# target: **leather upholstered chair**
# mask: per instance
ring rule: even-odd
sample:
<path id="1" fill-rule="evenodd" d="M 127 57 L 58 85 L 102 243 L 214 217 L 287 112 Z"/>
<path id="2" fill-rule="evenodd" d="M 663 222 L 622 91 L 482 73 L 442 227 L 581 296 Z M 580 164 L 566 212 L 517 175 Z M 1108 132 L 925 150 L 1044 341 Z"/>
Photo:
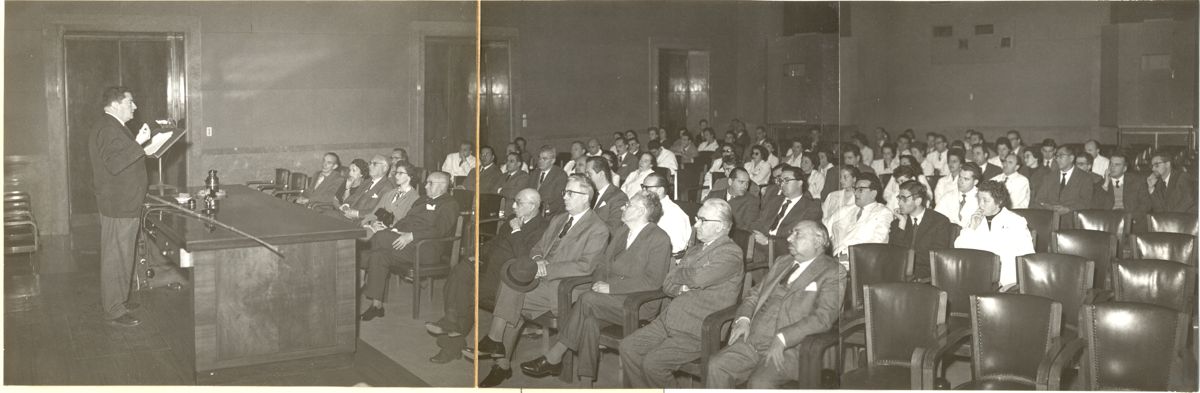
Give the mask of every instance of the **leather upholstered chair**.
<path id="1" fill-rule="evenodd" d="M 1171 390 L 1170 382 L 1173 371 L 1195 372 L 1180 366 L 1184 358 L 1181 353 L 1187 351 L 1185 335 L 1189 319 L 1187 315 L 1165 307 L 1148 304 L 1124 302 L 1107 302 L 1093 305 L 1084 305 L 1080 313 L 1081 337 L 1067 343 L 1053 363 L 1045 385 L 1039 386 L 1039 390 L 1079 389 L 1088 390 L 1136 390 L 1159 391 Z M 1075 361 L 1080 362 L 1079 373 L 1074 384 L 1062 381 L 1064 367 Z"/>
<path id="2" fill-rule="evenodd" d="M 1194 236 L 1198 236 L 1197 221 L 1199 220 L 1195 214 L 1183 213 L 1147 213 L 1146 218 L 1148 232 L 1164 232 L 1186 234 Z"/>
<path id="3" fill-rule="evenodd" d="M 1134 257 L 1140 259 L 1158 259 L 1174 261 L 1187 264 L 1191 266 L 1197 266 L 1197 240 L 1195 236 L 1173 233 L 1140 233 L 1132 235 L 1132 246 L 1134 250 Z"/>
<path id="4" fill-rule="evenodd" d="M 1196 279 L 1196 268 L 1178 262 L 1162 260 L 1139 259 L 1141 260 L 1118 260 L 1113 263 L 1113 300 L 1121 302 L 1132 302 L 1153 304 L 1173 309 L 1178 312 L 1186 313 L 1194 310 L 1194 303 Z"/>
<path id="5" fill-rule="evenodd" d="M 275 175 L 272 181 L 249 181 L 244 184 L 250 187 L 261 191 L 284 190 L 289 189 L 291 177 L 291 171 L 283 168 L 275 168 Z"/>
<path id="6" fill-rule="evenodd" d="M 969 296 L 999 292 L 999 285 L 1001 264 L 999 256 L 987 251 L 967 249 L 930 250 L 931 278 L 932 285 L 947 292 L 950 314 L 948 324 L 952 330 L 969 328 Z"/>
<path id="7" fill-rule="evenodd" d="M 946 328 L 947 293 L 928 285 L 913 283 L 885 283 L 864 286 L 864 314 L 867 337 L 867 364 L 841 375 L 841 387 L 848 389 L 920 389 L 922 385 L 921 367 L 928 351 L 938 346 L 937 338 Z"/>
<path id="8" fill-rule="evenodd" d="M 1073 229 L 1093 230 L 1112 233 L 1117 236 L 1118 244 L 1118 256 L 1132 255 L 1127 246 L 1129 234 L 1132 230 L 1132 218 L 1129 212 L 1122 210 L 1111 210 L 1089 209 L 1072 212 L 1071 217 Z"/>
<path id="9" fill-rule="evenodd" d="M 1050 241 L 1050 234 L 1059 229 L 1058 222 L 1054 222 L 1054 213 L 1052 210 L 1038 209 L 1011 209 L 1011 211 L 1025 218 L 1029 227 L 1037 232 L 1038 237 L 1034 239 L 1035 241 L 1035 251 L 1040 252 L 1048 252 Z"/>
<path id="10" fill-rule="evenodd" d="M 1078 256 L 1043 253 L 1036 253 L 1017 257 L 1017 287 L 1020 294 L 1035 295 L 1054 300 L 1061 304 L 1061 314 L 1065 319 L 1062 324 L 1064 329 L 1063 335 L 1073 337 L 1078 330 L 1077 318 L 1079 308 L 1088 301 L 1092 295 L 1095 266 L 1094 262 Z"/>
<path id="11" fill-rule="evenodd" d="M 1040 378 L 1044 379 L 1062 345 L 1060 337 L 1062 314 L 1061 303 L 1039 296 L 1016 294 L 989 294 L 970 296 L 972 345 L 975 350 L 971 362 L 972 380 L 956 385 L 955 389 L 979 390 L 1034 390 Z M 926 390 L 934 388 L 930 380 L 924 380 Z M 934 370 L 925 370 L 924 375 L 931 375 Z M 938 363 L 929 361 L 928 367 Z"/>
<path id="12" fill-rule="evenodd" d="M 1094 283 L 1095 287 L 1105 289 L 1110 288 L 1108 274 L 1111 270 L 1111 261 L 1117 257 L 1117 238 L 1115 234 L 1106 232 L 1080 229 L 1069 229 L 1054 232 L 1051 237 L 1051 246 L 1049 252 L 1053 253 L 1079 256 L 1094 262 L 1095 278 Z"/>
<path id="13" fill-rule="evenodd" d="M 840 338 L 843 348 L 838 354 L 836 364 L 839 368 L 844 362 L 842 358 L 846 347 L 865 348 L 866 340 L 862 328 L 865 322 L 862 318 L 864 305 L 863 288 L 868 285 L 887 283 L 907 282 L 912 277 L 914 260 L 914 250 L 888 244 L 876 243 L 849 245 L 849 283 L 850 301 L 840 317 L 840 321 L 846 321 L 840 330 Z"/>

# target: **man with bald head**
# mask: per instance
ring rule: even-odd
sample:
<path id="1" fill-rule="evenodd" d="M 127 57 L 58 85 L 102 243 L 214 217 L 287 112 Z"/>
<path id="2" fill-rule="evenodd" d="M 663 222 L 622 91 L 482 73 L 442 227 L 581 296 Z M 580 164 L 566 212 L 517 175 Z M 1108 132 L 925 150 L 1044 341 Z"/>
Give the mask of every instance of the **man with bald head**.
<path id="1" fill-rule="evenodd" d="M 536 189 L 527 188 L 515 193 L 511 209 L 515 212 L 513 217 L 502 224 L 496 236 L 480 246 L 478 265 L 479 275 L 478 284 L 481 303 L 494 304 L 495 294 L 500 281 L 499 270 L 504 263 L 517 257 L 526 257 L 547 227 L 547 220 L 539 214 L 540 196 Z M 458 263 L 453 267 L 444 287 L 444 316 L 438 321 L 425 323 L 426 330 L 436 337 L 441 351 L 429 360 L 434 363 L 446 363 L 462 357 L 461 351 L 466 347 L 465 335 L 474 327 L 476 266 L 470 263 Z"/>
<path id="2" fill-rule="evenodd" d="M 662 218 L 658 220 L 658 225 L 666 231 L 671 239 L 673 253 L 683 253 L 691 237 L 690 224 L 690 219 L 687 215 L 677 204 L 667 197 L 667 188 L 671 186 L 665 177 L 657 173 L 649 173 L 642 182 L 642 189 L 653 193 L 659 197 L 663 212 Z"/>
<path id="3" fill-rule="evenodd" d="M 697 213 L 693 227 L 698 243 L 688 248 L 682 259 L 670 266 L 662 287 L 664 293 L 673 298 L 657 318 L 621 341 L 619 352 L 626 387 L 643 388 L 664 388 L 672 381 L 674 370 L 701 357 L 701 329 L 704 318 L 713 313 L 735 304 L 744 276 L 741 250 L 728 235 L 733 226 L 730 204 L 722 199 L 707 199 Z"/>
<path id="4" fill-rule="evenodd" d="M 409 247 L 414 241 L 453 235 L 459 209 L 457 202 L 447 192 L 451 184 L 451 176 L 445 172 L 435 171 L 428 175 L 425 184 L 426 194 L 415 201 L 408 214 L 387 229 L 378 232 L 370 239 L 371 247 L 362 257 L 367 263 L 367 281 L 362 294 L 369 303 L 360 317 L 365 322 L 385 315 L 382 300 L 383 292 L 387 285 L 391 267 L 395 266 L 402 271 L 417 263 L 439 264 L 440 256 L 449 252 L 448 245 L 442 246 L 422 247 L 421 255 L 417 255 L 415 247 Z"/>
<path id="5" fill-rule="evenodd" d="M 754 286 L 739 306 L 729 339 L 729 345 L 709 360 L 706 387 L 730 389 L 747 380 L 749 389 L 770 389 L 799 378 L 799 344 L 805 337 L 827 331 L 837 322 L 842 304 L 847 272 L 835 259 L 823 253 L 830 244 L 829 237 L 822 225 L 814 221 L 803 221 L 794 227 L 788 237 L 790 255 L 782 256 L 773 263 L 765 279 Z M 816 386 L 819 381 L 801 381 L 802 385 Z"/>

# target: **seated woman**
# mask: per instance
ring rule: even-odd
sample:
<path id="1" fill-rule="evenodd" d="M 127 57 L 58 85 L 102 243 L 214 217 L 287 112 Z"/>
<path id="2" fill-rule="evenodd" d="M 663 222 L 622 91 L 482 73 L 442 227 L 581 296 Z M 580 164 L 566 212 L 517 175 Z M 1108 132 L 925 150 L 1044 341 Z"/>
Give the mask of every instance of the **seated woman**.
<path id="1" fill-rule="evenodd" d="M 332 203 L 328 202 L 310 202 L 306 205 L 310 208 L 328 211 L 330 215 L 343 216 L 337 211 L 337 207 L 349 200 L 356 198 L 364 192 L 365 188 L 361 186 L 366 182 L 363 181 L 367 172 L 367 162 L 361 159 L 354 159 L 348 167 L 348 174 L 345 178 L 344 183 L 336 197 L 336 202 Z"/>
<path id="2" fill-rule="evenodd" d="M 653 154 L 648 151 L 643 151 L 639 156 L 639 164 L 638 169 L 630 173 L 627 179 L 625 179 L 621 189 L 627 196 L 631 197 L 638 192 L 642 190 L 642 184 L 645 177 L 652 173 L 655 161 Z"/>
<path id="3" fill-rule="evenodd" d="M 367 228 L 367 240 L 376 232 L 385 229 L 397 221 L 405 217 L 409 211 L 413 203 L 418 198 L 419 194 L 414 185 L 414 180 L 411 174 L 413 170 L 412 164 L 402 163 L 393 168 L 390 179 L 396 184 L 396 188 L 384 194 L 375 211 L 370 213 L 363 217 L 362 222 L 363 226 Z"/>
<path id="4" fill-rule="evenodd" d="M 1019 256 L 1034 253 L 1033 240 L 1025 219 L 1007 209 L 1011 202 L 1006 187 L 1001 183 L 989 180 L 979 184 L 977 195 L 979 207 L 978 211 L 972 215 L 954 243 L 954 248 L 964 248 L 988 251 L 1000 256 L 1001 264 L 1000 286 L 1004 287 L 1016 283 L 1017 269 L 1015 258 Z"/>
<path id="5" fill-rule="evenodd" d="M 364 216 L 375 211 L 382 199 L 383 195 L 395 188 L 388 176 L 390 164 L 386 157 L 376 154 L 367 165 L 368 169 L 362 181 L 365 187 L 361 194 L 346 199 L 338 209 L 346 219 L 353 220 L 357 222 Z"/>
<path id="6" fill-rule="evenodd" d="M 902 164 L 895 168 L 893 175 L 884 189 L 883 193 L 883 197 L 888 208 L 895 211 L 899 206 L 896 196 L 899 194 L 899 186 L 905 182 L 911 180 L 916 180 L 928 189 L 929 186 L 925 177 L 920 174 L 920 169 L 910 164 Z M 911 156 L 905 156 L 904 159 L 911 160 Z"/>
<path id="7" fill-rule="evenodd" d="M 806 180 L 805 182 L 808 186 L 808 192 L 811 197 L 819 200 L 823 190 L 826 174 L 824 170 L 817 167 L 819 159 L 815 153 L 811 152 L 802 152 L 800 155 L 800 163 L 799 167 Z"/>
<path id="8" fill-rule="evenodd" d="M 760 186 L 764 186 L 769 183 L 772 167 L 767 159 L 770 155 L 769 151 L 764 146 L 756 145 L 751 147 L 752 152 L 750 161 L 745 163 L 744 168 L 751 174 L 751 181 Z"/>

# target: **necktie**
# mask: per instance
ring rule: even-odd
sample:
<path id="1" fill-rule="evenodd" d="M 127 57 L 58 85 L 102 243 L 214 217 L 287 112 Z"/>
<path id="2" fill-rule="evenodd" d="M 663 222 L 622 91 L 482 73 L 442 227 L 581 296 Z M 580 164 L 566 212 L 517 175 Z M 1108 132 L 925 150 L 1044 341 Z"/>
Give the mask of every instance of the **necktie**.
<path id="1" fill-rule="evenodd" d="M 596 199 L 593 205 L 593 209 L 594 209 L 598 208 L 601 202 L 601 199 L 599 193 L 596 197 Z"/>
<path id="2" fill-rule="evenodd" d="M 913 245 L 915 245 L 915 241 L 917 224 L 915 217 L 909 215 L 909 226 L 910 248 L 913 248 Z"/>
<path id="3" fill-rule="evenodd" d="M 856 215 L 856 221 L 860 220 L 865 209 L 859 206 Z"/>
<path id="4" fill-rule="evenodd" d="M 1155 175 L 1157 179 L 1157 183 L 1154 188 L 1153 193 L 1158 194 L 1162 192 L 1167 186 L 1166 182 L 1165 181 L 1161 176 Z"/>
<path id="5" fill-rule="evenodd" d="M 790 199 L 785 199 L 778 212 L 770 227 L 772 231 L 777 230 L 780 223 L 787 209 L 791 202 Z"/>
<path id="6" fill-rule="evenodd" d="M 540 187 L 545 180 L 546 176 L 547 176 L 547 172 L 543 171 L 540 176 L 539 178 L 538 187 L 540 190 Z"/>
<path id="7" fill-rule="evenodd" d="M 1120 181 L 1118 180 L 1114 180 L 1114 189 L 1119 189 L 1120 187 Z"/>
<path id="8" fill-rule="evenodd" d="M 1067 172 L 1062 172 L 1061 176 L 1060 187 L 1064 187 L 1067 181 Z"/>
<path id="9" fill-rule="evenodd" d="M 791 267 L 780 277 L 779 285 L 787 285 L 790 277 L 801 265 L 798 263 L 793 263 Z"/>
<path id="10" fill-rule="evenodd" d="M 568 216 L 568 220 L 567 221 L 558 235 L 560 239 L 566 235 L 570 227 L 572 226 L 573 222 L 573 218 L 572 216 Z"/>
<path id="11" fill-rule="evenodd" d="M 963 193 L 960 201 L 959 216 L 960 222 L 964 222 L 963 213 L 963 209 L 965 208 L 965 204 L 966 200 L 967 197 L 965 193 Z"/>

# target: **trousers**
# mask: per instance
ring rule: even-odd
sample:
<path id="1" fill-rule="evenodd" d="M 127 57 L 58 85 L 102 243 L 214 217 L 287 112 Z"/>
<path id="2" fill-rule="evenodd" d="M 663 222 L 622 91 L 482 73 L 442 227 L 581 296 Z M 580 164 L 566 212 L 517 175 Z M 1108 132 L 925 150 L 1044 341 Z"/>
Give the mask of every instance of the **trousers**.
<path id="1" fill-rule="evenodd" d="M 101 307 L 107 319 L 117 319 L 129 311 L 124 307 L 128 299 L 135 260 L 136 241 L 139 228 L 139 218 L 120 218 L 108 217 L 100 214 L 101 235 L 101 262 L 100 266 L 101 290 Z"/>

